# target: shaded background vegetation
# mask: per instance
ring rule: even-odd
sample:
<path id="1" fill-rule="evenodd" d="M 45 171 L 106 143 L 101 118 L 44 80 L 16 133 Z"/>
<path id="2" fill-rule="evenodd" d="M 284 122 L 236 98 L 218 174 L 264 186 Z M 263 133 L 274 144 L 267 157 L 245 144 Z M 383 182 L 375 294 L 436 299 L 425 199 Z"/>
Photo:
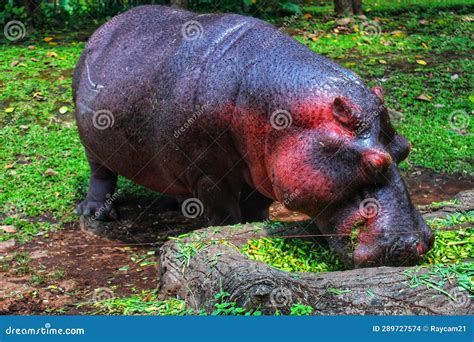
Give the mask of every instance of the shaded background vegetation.
<path id="1" fill-rule="evenodd" d="M 88 28 L 97 26 L 111 17 L 138 5 L 153 4 L 174 5 L 198 12 L 235 12 L 267 19 L 281 17 L 287 15 L 308 13 L 313 14 L 332 14 L 343 15 L 360 14 L 364 11 L 387 12 L 406 11 L 408 6 L 413 10 L 434 6 L 441 8 L 446 7 L 461 9 L 468 5 L 472 6 L 473 2 L 469 0 L 460 1 L 450 0 L 421 1 L 405 0 L 393 0 L 379 1 L 369 0 L 363 1 L 359 0 L 210 0 L 76 0 L 6 0 L 0 6 L 0 24 L 4 24 L 13 19 L 25 19 L 33 28 Z"/>

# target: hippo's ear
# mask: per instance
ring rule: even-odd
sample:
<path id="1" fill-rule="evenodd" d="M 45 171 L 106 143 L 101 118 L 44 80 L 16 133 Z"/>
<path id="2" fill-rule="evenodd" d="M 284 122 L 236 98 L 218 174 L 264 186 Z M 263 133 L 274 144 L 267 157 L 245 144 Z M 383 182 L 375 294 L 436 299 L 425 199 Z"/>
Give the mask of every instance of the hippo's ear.
<path id="1" fill-rule="evenodd" d="M 384 96 L 383 89 L 381 87 L 377 86 L 376 86 L 372 88 L 372 90 L 381 101 L 384 102 Z"/>
<path id="2" fill-rule="evenodd" d="M 336 119 L 345 125 L 350 125 L 354 122 L 354 118 L 352 112 L 352 110 L 348 102 L 345 98 L 340 97 L 336 97 L 334 100 L 332 107 L 333 111 L 333 114 Z"/>

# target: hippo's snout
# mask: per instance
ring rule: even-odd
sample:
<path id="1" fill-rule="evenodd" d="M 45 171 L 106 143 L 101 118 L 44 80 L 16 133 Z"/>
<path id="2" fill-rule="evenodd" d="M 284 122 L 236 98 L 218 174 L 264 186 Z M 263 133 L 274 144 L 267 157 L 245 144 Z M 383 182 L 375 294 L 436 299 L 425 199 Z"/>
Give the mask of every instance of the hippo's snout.
<path id="1" fill-rule="evenodd" d="M 331 211 L 331 215 L 319 217 L 318 225 L 325 233 L 335 228 L 336 236 L 328 240 L 331 246 L 349 267 L 367 267 L 384 265 L 389 266 L 405 266 L 417 264 L 426 253 L 433 246 L 434 238 L 433 233 L 420 214 L 412 204 L 404 183 L 396 166 L 392 165 L 384 175 L 386 183 L 364 189 L 360 194 L 337 206 Z"/>
<path id="2" fill-rule="evenodd" d="M 377 243 L 374 245 L 361 245 L 355 248 L 353 255 L 353 265 L 356 267 L 366 267 L 382 265 L 389 266 L 404 266 L 413 265 L 419 262 L 425 253 L 432 247 L 433 241 L 433 234 L 413 233 L 407 232 L 403 233 L 393 232 L 392 236 L 384 238 L 385 243 Z"/>

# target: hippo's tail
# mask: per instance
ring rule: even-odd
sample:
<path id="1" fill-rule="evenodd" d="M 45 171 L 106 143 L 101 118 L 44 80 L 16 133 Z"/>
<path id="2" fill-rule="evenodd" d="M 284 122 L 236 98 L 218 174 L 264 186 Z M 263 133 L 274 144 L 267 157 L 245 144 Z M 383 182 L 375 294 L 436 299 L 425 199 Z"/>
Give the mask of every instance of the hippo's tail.
<path id="1" fill-rule="evenodd" d="M 81 55 L 78 61 L 74 70 L 72 82 L 72 92 L 74 104 L 76 101 L 76 95 L 79 88 L 80 79 L 84 69 L 85 65 L 86 53 L 86 49 Z"/>

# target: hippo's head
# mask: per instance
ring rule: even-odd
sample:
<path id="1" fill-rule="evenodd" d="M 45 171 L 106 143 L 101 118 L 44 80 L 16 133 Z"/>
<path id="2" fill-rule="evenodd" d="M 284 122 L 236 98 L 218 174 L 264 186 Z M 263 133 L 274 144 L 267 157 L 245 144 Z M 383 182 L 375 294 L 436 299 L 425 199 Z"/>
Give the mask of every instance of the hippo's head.
<path id="1" fill-rule="evenodd" d="M 293 110 L 292 115 L 293 123 L 289 128 L 271 133 L 267 146 L 267 153 L 270 157 L 267 163 L 267 171 L 271 176 L 274 195 L 291 209 L 303 212 L 313 217 L 321 232 L 326 235 L 330 245 L 347 265 L 358 267 L 382 265 L 408 265 L 414 263 L 431 248 L 434 239 L 432 232 L 413 205 L 397 166 L 409 154 L 410 146 L 406 139 L 397 133 L 391 125 L 380 88 L 366 89 L 365 94 L 353 96 L 334 95 L 327 98 L 323 106 L 305 105 Z"/>

